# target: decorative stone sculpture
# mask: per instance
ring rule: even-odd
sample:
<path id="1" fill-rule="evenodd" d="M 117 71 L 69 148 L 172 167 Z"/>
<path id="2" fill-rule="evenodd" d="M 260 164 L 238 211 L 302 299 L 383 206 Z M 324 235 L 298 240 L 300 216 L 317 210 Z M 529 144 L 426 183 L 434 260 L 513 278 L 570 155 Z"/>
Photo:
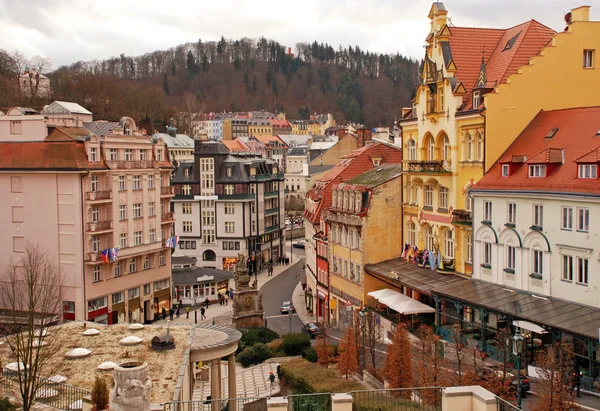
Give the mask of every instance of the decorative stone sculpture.
<path id="1" fill-rule="evenodd" d="M 115 367 L 113 374 L 115 384 L 110 393 L 110 411 L 150 411 L 150 397 L 152 384 L 148 374 L 148 364 L 135 361 L 122 363 Z"/>
<path id="2" fill-rule="evenodd" d="M 264 326 L 264 310 L 262 306 L 262 298 L 257 287 L 249 287 L 250 277 L 248 274 L 248 269 L 245 256 L 239 254 L 235 269 L 234 277 L 235 281 L 236 291 L 234 295 L 233 307 L 232 324 L 233 328 L 256 328 Z"/>

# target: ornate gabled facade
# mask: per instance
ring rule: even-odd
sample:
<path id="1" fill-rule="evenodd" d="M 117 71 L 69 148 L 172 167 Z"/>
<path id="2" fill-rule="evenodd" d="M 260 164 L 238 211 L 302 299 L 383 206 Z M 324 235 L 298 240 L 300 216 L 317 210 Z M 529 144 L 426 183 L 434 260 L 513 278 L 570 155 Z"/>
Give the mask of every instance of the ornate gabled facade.
<path id="1" fill-rule="evenodd" d="M 403 117 L 400 122 L 403 138 L 404 192 L 404 242 L 423 250 L 434 250 L 442 256 L 442 270 L 467 274 L 472 272 L 472 256 L 471 203 L 467 196 L 467 189 L 484 175 L 485 123 L 483 97 L 498 85 L 506 82 L 508 76 L 517 72 L 519 66 L 524 64 L 552 39 L 554 31 L 533 20 L 508 29 L 463 28 L 450 25 L 447 17 L 448 13 L 442 2 L 435 2 L 430 9 L 431 31 L 427 37 L 421 84 L 418 88 L 412 108 L 403 110 Z"/>

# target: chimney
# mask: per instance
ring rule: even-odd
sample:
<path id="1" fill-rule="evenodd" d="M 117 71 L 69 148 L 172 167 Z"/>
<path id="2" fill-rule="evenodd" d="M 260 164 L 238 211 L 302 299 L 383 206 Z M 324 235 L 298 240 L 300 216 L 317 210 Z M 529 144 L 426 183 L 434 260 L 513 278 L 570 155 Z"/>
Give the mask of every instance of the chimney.
<path id="1" fill-rule="evenodd" d="M 571 10 L 571 18 L 569 24 L 572 22 L 589 22 L 590 6 L 581 6 Z"/>
<path id="2" fill-rule="evenodd" d="M 372 141 L 372 131 L 368 129 L 364 128 L 362 128 L 357 130 L 358 142 L 358 147 L 364 147 L 368 142 Z"/>

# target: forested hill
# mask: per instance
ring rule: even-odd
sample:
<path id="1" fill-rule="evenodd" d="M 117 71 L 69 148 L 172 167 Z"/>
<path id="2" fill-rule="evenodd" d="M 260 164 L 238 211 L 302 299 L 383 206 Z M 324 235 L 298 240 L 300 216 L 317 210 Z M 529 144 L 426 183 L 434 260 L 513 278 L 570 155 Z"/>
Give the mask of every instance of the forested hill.
<path id="1" fill-rule="evenodd" d="M 292 50 L 294 57 L 282 44 L 262 38 L 255 40 L 245 38 L 233 41 L 222 38 L 217 42 L 186 43 L 173 48 L 133 57 L 123 55 L 102 61 L 80 62 L 59 68 L 48 75 L 52 81 L 53 99 L 77 102 L 92 111 L 98 119 L 117 119 L 128 113 L 147 126 L 152 122 L 155 129 L 160 128 L 172 117 L 178 118 L 182 113 L 256 110 L 285 111 L 289 118 L 301 118 L 312 112 L 331 112 L 339 123 L 361 122 L 370 127 L 391 124 L 395 116 L 399 116 L 401 107 L 409 105 L 418 80 L 419 61 L 399 55 L 376 54 L 353 47 L 334 49 L 331 45 L 320 43 L 297 43 Z"/>

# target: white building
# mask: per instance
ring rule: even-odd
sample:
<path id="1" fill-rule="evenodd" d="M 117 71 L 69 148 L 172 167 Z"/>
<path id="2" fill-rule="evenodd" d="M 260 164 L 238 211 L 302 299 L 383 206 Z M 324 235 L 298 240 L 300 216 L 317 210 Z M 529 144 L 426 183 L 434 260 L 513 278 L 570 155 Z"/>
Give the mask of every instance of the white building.
<path id="1" fill-rule="evenodd" d="M 218 141 L 222 140 L 223 132 L 223 119 L 212 119 L 208 120 L 195 121 L 194 127 L 198 130 L 198 135 L 206 135 L 208 139 L 214 141 Z"/>
<path id="2" fill-rule="evenodd" d="M 285 176 L 285 188 L 286 198 L 292 195 L 297 196 L 299 200 L 302 199 L 306 190 L 305 183 L 306 185 L 306 178 L 303 172 L 306 165 L 308 165 L 308 146 L 289 147 L 286 160 L 287 166 Z"/>
<path id="3" fill-rule="evenodd" d="M 162 139 L 167 146 L 170 154 L 170 158 L 178 162 L 187 161 L 193 161 L 194 157 L 194 140 L 185 134 L 177 134 L 175 127 L 171 126 L 167 128 L 167 133 L 155 133 L 153 137 L 155 140 Z"/>

